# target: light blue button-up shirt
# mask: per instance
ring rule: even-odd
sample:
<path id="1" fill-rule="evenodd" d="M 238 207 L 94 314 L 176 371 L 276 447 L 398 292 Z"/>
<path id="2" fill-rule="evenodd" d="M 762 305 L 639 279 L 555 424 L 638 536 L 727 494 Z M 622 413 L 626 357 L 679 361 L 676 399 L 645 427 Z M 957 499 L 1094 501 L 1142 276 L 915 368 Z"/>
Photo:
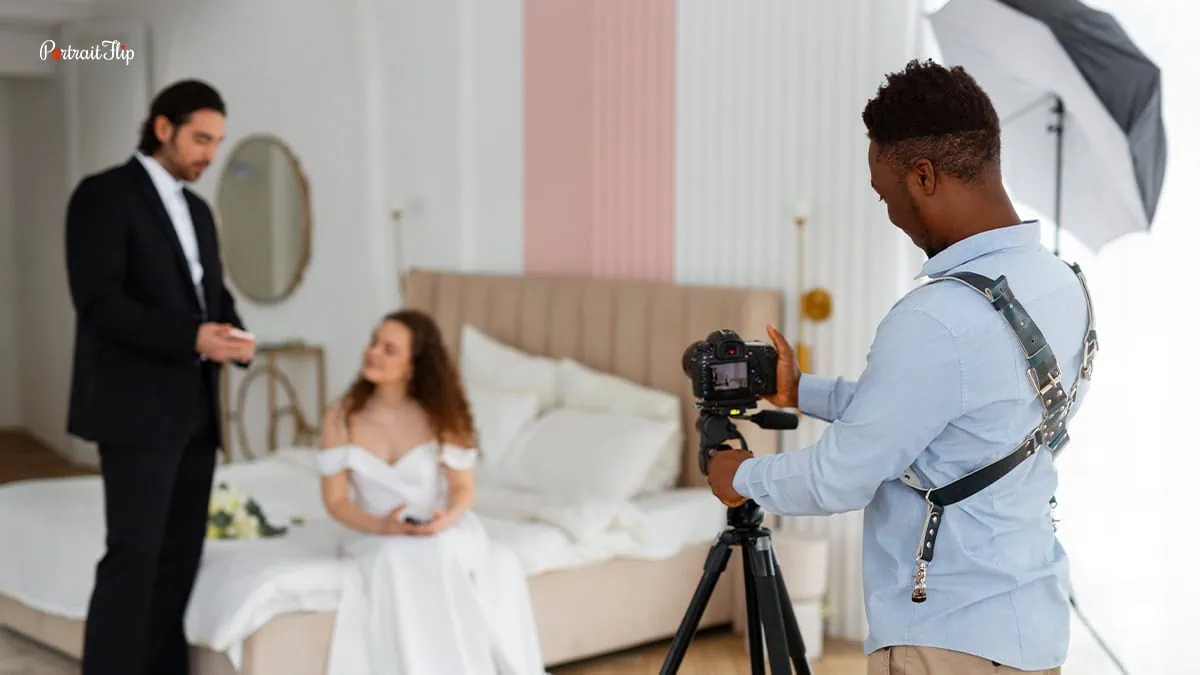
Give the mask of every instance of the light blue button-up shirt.
<path id="1" fill-rule="evenodd" d="M 978 292 L 951 279 L 919 286 L 896 303 L 879 325 L 860 379 L 801 376 L 797 404 L 802 413 L 831 423 L 817 443 L 794 452 L 750 459 L 739 467 L 732 487 L 770 512 L 783 515 L 826 515 L 865 508 L 863 531 L 863 575 L 869 631 L 865 652 L 891 645 L 930 646 L 970 653 L 1022 670 L 1052 669 L 1064 663 L 1069 639 L 1068 562 L 1053 530 L 1050 502 L 1057 485 L 1057 473 L 1048 449 L 1043 449 L 985 490 L 947 508 L 927 573 L 928 600 L 920 604 L 911 602 L 916 553 L 928 507 L 920 494 L 896 479 L 912 464 L 926 487 L 942 486 L 1013 451 L 1040 421 L 1044 412 L 1026 375 L 1027 362 L 1007 322 Z M 988 231 L 955 243 L 927 261 L 922 277 L 961 270 L 1008 279 L 1011 290 L 1043 332 L 1063 371 L 1063 386 L 1069 391 L 1079 371 L 1087 318 L 1084 294 L 1072 270 L 1040 244 L 1040 226 L 1035 222 Z M 1086 380 L 1080 386 L 1080 401 L 1086 391 Z"/>

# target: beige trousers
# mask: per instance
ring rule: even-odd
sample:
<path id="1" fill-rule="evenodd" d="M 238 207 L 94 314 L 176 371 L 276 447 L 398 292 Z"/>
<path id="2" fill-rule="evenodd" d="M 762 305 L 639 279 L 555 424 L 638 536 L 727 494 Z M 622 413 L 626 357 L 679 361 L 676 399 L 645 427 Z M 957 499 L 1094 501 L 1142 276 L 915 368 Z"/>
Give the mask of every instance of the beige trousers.
<path id="1" fill-rule="evenodd" d="M 894 646 L 877 650 L 869 655 L 867 675 L 1008 675 L 1031 674 L 1031 671 L 1022 671 L 1009 667 L 995 664 L 989 660 L 965 653 L 929 647 Z M 1032 671 L 1038 675 L 1061 675 L 1061 668 L 1055 668 L 1050 670 Z"/>

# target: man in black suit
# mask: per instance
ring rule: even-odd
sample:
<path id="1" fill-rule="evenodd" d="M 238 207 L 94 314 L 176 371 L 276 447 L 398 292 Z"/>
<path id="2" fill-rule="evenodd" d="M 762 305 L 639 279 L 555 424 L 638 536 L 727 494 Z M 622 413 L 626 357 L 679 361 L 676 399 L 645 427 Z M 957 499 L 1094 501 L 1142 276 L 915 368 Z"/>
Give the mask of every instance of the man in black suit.
<path id="1" fill-rule="evenodd" d="M 153 100 L 136 154 L 124 164 L 84 178 L 71 195 L 66 214 L 66 260 L 70 291 L 77 316 L 68 432 L 98 444 L 105 497 L 106 553 L 97 565 L 84 640 L 82 675 L 182 675 L 188 673 L 188 650 L 182 623 L 201 558 L 220 431 L 218 382 L 220 363 L 232 361 L 244 367 L 254 356 L 254 343 L 243 327 L 223 278 L 216 228 L 209 205 L 183 185 L 196 180 L 212 161 L 225 132 L 225 106 L 217 91 L 200 81 L 180 81 L 164 90 Z"/>

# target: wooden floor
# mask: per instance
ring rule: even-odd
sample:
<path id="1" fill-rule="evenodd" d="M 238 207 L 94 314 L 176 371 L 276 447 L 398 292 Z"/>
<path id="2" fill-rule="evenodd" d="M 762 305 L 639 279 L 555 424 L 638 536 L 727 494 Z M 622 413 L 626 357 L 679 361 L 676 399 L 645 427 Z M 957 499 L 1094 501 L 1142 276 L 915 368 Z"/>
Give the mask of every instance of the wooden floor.
<path id="1" fill-rule="evenodd" d="M 723 629 L 699 634 L 687 651 L 678 675 L 748 675 L 750 671 L 749 657 L 745 653 L 745 639 Z M 569 666 L 552 669 L 552 675 L 658 675 L 670 646 L 667 641 L 629 651 L 606 656 Z M 860 643 L 826 640 L 822 658 L 811 666 L 813 675 L 866 675 L 866 660 Z"/>
<path id="2" fill-rule="evenodd" d="M 8 430 L 0 430 L 0 484 L 23 479 L 70 476 L 88 474 L 96 472 L 93 468 L 76 466 L 31 437 L 18 431 Z"/>
<path id="3" fill-rule="evenodd" d="M 75 466 L 27 435 L 17 432 L 0 430 L 0 483 L 33 478 L 72 476 L 94 473 L 94 469 Z M 679 671 L 679 675 L 739 675 L 749 672 L 749 660 L 744 647 L 744 639 L 726 630 L 714 630 L 699 634 L 687 651 L 686 657 Z M 670 644 L 663 642 L 554 669 L 553 675 L 649 675 L 658 674 Z M 864 675 L 867 663 L 859 644 L 826 639 L 823 658 L 813 665 L 813 675 Z M 0 672 L 5 672 L 1 663 Z"/>

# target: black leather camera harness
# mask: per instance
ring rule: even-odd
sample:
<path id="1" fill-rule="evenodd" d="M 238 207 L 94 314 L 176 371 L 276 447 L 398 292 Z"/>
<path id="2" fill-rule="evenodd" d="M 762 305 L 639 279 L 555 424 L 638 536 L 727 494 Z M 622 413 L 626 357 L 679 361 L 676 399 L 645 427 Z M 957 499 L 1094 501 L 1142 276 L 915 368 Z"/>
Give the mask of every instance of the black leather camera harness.
<path id="1" fill-rule="evenodd" d="M 998 460 L 937 488 L 925 488 L 911 466 L 899 479 L 921 494 L 929 506 L 917 553 L 917 568 L 912 597 L 914 603 L 926 600 L 926 568 L 933 559 L 935 541 L 943 520 L 945 507 L 971 497 L 1007 474 L 1041 447 L 1046 446 L 1054 459 L 1070 440 L 1065 423 L 1075 402 L 1080 380 L 1091 380 L 1092 361 L 1098 347 L 1090 295 L 1081 268 L 1076 264 L 1070 264 L 1082 287 L 1087 307 L 1087 325 L 1079 374 L 1068 393 L 1063 389 L 1059 365 L 1043 334 L 1011 291 L 1003 274 L 995 280 L 970 271 L 930 277 L 930 283 L 954 279 L 981 293 L 1002 316 L 1016 335 L 1028 362 L 1027 376 L 1037 392 L 1043 408 L 1043 420 L 1014 451 Z"/>

